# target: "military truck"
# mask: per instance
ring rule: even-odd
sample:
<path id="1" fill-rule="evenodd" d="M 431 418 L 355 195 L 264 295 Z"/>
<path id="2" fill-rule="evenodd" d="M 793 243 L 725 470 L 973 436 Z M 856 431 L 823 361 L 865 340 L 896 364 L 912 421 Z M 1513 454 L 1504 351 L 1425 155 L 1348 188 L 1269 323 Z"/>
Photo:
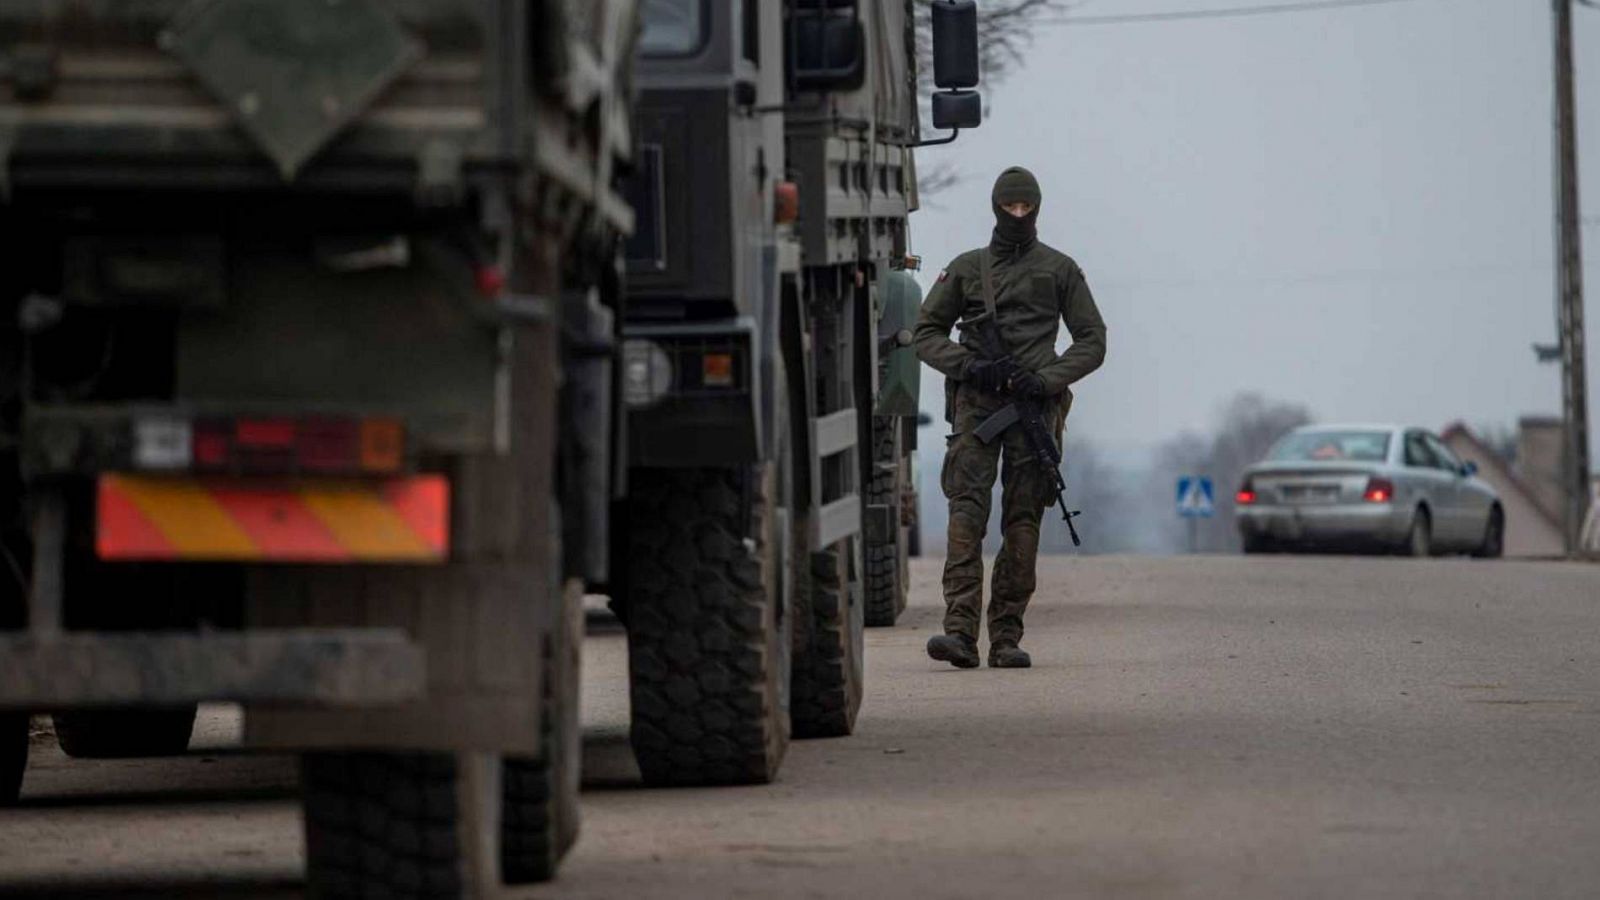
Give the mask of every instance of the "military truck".
<path id="1" fill-rule="evenodd" d="M 571 454 L 572 394 L 609 352 L 607 308 L 617 306 L 619 239 L 633 223 L 615 176 L 632 152 L 629 74 L 637 22 L 631 0 L 0 0 L 0 618 L 0 802 L 16 801 L 27 755 L 29 714 L 52 713 L 61 748 L 78 757 L 179 753 L 203 700 L 242 703 L 246 744 L 301 752 L 310 892 L 318 896 L 489 896 L 505 884 L 548 878 L 576 831 L 576 669 L 582 553 L 563 553 L 563 534 L 584 546 L 585 508 L 566 508 L 569 482 L 591 471 Z"/>
<path id="2" fill-rule="evenodd" d="M 906 268 L 908 214 L 917 206 L 913 148 L 920 145 L 915 57 L 917 8 L 913 0 L 788 0 L 783 2 L 659 0 L 645 4 L 637 65 L 637 161 L 629 192 L 638 225 L 627 246 L 621 389 L 625 486 L 616 514 L 609 594 L 628 631 L 633 751 L 646 782 L 662 784 L 758 783 L 774 777 L 790 737 L 842 735 L 851 732 L 862 697 L 864 623 L 890 624 L 904 603 L 909 467 L 916 432 L 917 362 L 907 345 L 920 298 Z M 936 127 L 971 127 L 979 122 L 975 11 L 970 0 L 933 3 L 939 86 L 956 89 L 933 98 Z"/>

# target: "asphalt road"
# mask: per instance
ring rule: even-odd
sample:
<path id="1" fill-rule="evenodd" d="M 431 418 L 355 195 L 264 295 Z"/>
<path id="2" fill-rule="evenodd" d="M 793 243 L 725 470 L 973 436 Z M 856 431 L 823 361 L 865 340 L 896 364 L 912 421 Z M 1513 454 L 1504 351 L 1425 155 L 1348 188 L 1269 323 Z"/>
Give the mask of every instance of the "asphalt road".
<path id="1" fill-rule="evenodd" d="M 899 628 L 868 632 L 869 690 L 855 737 L 793 744 L 778 784 L 741 789 L 640 790 L 625 748 L 625 660 L 620 633 L 594 635 L 587 645 L 585 833 L 558 882 L 534 892 L 539 897 L 1215 897 L 1600 897 L 1600 656 L 1600 567 L 1550 563 L 1378 559 L 1208 557 L 1165 559 L 1046 559 L 1025 642 L 1036 663 L 1032 671 L 954 670 L 925 659 L 920 646 L 938 626 L 937 563 L 916 566 L 913 606 Z M 177 761 L 72 763 L 39 744 L 21 810 L 0 812 L 0 893 L 119 895 L 138 885 L 152 896 L 295 897 L 299 892 L 298 821 L 288 760 L 229 753 L 231 718 L 211 714 L 200 751 Z"/>

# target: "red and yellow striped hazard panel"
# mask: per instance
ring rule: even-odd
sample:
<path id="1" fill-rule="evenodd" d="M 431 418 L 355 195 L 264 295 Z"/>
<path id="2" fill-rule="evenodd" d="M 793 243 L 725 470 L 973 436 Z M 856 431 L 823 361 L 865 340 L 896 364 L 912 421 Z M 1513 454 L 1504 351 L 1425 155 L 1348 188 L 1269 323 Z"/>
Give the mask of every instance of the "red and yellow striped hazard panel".
<path id="1" fill-rule="evenodd" d="M 104 560 L 207 560 L 299 562 L 444 562 L 449 552 L 449 483 L 443 475 L 422 475 L 374 482 L 253 480 L 109 474 L 99 477 L 97 501 L 97 555 Z"/>

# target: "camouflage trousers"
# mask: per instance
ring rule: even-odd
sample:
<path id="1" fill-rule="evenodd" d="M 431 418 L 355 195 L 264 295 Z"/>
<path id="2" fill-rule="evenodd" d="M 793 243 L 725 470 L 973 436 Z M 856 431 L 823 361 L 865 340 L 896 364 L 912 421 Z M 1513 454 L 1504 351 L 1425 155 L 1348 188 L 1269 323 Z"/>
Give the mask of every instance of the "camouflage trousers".
<path id="1" fill-rule="evenodd" d="M 955 393 L 949 409 L 952 429 L 941 474 L 941 486 L 949 504 L 948 549 L 942 582 L 947 610 L 943 623 L 946 634 L 962 634 L 977 641 L 982 610 L 983 568 L 982 550 L 990 513 L 992 492 L 998 470 L 1001 481 L 1001 548 L 995 561 L 988 610 L 989 641 L 1019 641 L 1023 634 L 1023 615 L 1036 587 L 1036 564 L 1042 515 L 1054 498 L 1050 491 L 1050 476 L 1033 454 L 1020 426 L 1014 425 L 991 444 L 985 444 L 973 434 L 985 419 L 1009 401 L 963 383 Z M 1059 448 L 1066 403 L 1054 411 L 1052 427 Z"/>

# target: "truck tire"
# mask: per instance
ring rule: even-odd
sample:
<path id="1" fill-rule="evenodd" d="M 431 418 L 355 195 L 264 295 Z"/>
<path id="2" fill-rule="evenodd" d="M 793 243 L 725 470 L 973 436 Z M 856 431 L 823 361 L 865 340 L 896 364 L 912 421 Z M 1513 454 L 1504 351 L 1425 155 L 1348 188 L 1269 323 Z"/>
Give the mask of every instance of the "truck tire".
<path id="1" fill-rule="evenodd" d="M 448 754 L 356 753 L 319 752 L 302 754 L 302 776 L 309 896 L 326 900 L 373 897 L 456 898 L 463 892 L 456 784 L 456 760 Z"/>
<path id="2" fill-rule="evenodd" d="M 909 547 L 909 529 L 903 525 L 903 486 L 907 483 L 908 466 L 900 451 L 900 420 L 890 417 L 874 417 L 874 455 L 866 502 L 872 506 L 888 506 L 894 511 L 893 524 L 887 536 L 865 542 L 866 585 L 865 624 L 869 627 L 892 627 L 906 606 Z"/>
<path id="3" fill-rule="evenodd" d="M 0 713 L 0 807 L 13 805 L 18 801 L 29 752 L 29 714 L 20 712 Z"/>
<path id="4" fill-rule="evenodd" d="M 844 736 L 852 732 L 863 694 L 863 649 L 864 609 L 852 590 L 851 570 L 859 571 L 859 562 L 851 558 L 860 545 L 857 538 L 846 538 L 813 555 L 809 592 L 797 603 L 793 689 L 791 695 L 794 735 L 801 738 Z"/>
<path id="5" fill-rule="evenodd" d="M 507 757 L 502 768 L 501 863 L 503 881 L 509 884 L 541 882 L 554 878 L 560 861 L 577 840 L 579 825 L 579 791 L 582 737 L 579 716 L 579 656 L 583 632 L 581 592 L 573 595 L 563 594 L 563 620 L 548 633 L 543 643 L 545 715 L 542 720 L 543 757 L 536 760 Z"/>
<path id="6" fill-rule="evenodd" d="M 777 491 L 777 466 L 769 464 L 744 469 L 636 470 L 631 474 L 625 552 L 631 707 L 631 742 L 644 780 L 652 785 L 695 785 L 769 782 L 776 774 L 789 740 L 790 616 L 778 573 L 782 540 L 772 500 Z"/>
<path id="7" fill-rule="evenodd" d="M 96 759 L 172 756 L 184 754 L 188 746 L 197 712 L 197 705 L 169 709 L 81 710 L 55 713 L 53 719 L 57 740 L 62 751 L 70 757 Z"/>

